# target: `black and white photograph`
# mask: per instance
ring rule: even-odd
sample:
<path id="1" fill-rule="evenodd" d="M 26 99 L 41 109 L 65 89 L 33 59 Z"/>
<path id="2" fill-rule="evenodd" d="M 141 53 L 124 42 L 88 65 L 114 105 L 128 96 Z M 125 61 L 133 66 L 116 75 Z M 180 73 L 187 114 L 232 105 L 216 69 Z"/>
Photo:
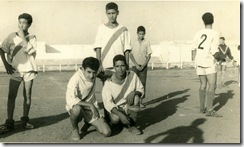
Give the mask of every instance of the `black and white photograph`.
<path id="1" fill-rule="evenodd" d="M 241 70 L 241 20 L 242 2 L 238 0 L 210 0 L 206 1 L 196 0 L 183 0 L 129 1 L 125 0 L 107 1 L 67 0 L 1 0 L 0 5 L 0 125 L 0 143 L 4 145 L 11 143 L 24 144 L 28 143 L 68 144 L 172 144 L 241 144 L 241 120 L 242 110 L 241 89 L 242 85 Z"/>

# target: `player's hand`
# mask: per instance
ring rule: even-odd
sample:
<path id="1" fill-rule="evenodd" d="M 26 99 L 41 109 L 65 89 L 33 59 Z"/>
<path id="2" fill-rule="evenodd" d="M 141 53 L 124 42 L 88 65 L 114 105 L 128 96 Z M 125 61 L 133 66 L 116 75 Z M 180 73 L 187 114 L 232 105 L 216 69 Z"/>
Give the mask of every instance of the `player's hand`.
<path id="1" fill-rule="evenodd" d="M 127 125 L 131 124 L 130 123 L 129 119 L 125 114 L 121 113 L 119 113 L 119 117 L 122 123 L 122 124 Z"/>
<path id="2" fill-rule="evenodd" d="M 5 64 L 4 64 L 7 74 L 13 74 L 15 71 L 16 70 L 12 67 L 13 66 L 7 63 Z"/>
<path id="3" fill-rule="evenodd" d="M 137 70 L 141 71 L 141 65 L 136 65 Z"/>
<path id="4" fill-rule="evenodd" d="M 104 69 L 101 63 L 98 70 L 98 73 L 103 72 L 104 72 Z"/>
<path id="5" fill-rule="evenodd" d="M 135 93 L 134 91 L 133 91 L 129 93 L 126 98 L 127 102 L 128 105 L 132 105 L 134 101 Z"/>

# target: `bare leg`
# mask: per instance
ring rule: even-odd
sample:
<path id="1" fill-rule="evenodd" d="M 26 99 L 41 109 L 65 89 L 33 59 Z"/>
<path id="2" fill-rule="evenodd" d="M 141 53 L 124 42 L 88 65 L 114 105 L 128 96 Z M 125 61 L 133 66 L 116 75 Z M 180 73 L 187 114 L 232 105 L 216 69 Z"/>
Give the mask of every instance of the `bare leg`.
<path id="1" fill-rule="evenodd" d="M 106 137 L 110 136 L 111 134 L 111 130 L 109 126 L 104 119 L 105 118 L 98 118 L 100 119 L 96 120 L 91 123 L 97 130 L 98 131 Z"/>
<path id="2" fill-rule="evenodd" d="M 72 130 L 71 139 L 75 141 L 80 140 L 79 131 L 79 129 L 78 124 L 81 119 L 81 108 L 82 110 L 81 106 L 77 105 L 75 105 L 70 111 L 70 118 L 73 130 L 72 128 Z"/>
<path id="3" fill-rule="evenodd" d="M 29 80 L 31 81 L 24 82 L 24 86 L 23 93 L 24 98 L 23 109 L 24 109 L 23 114 L 24 117 L 28 117 L 30 109 L 31 103 L 31 98 L 32 90 L 33 80 Z"/>
<path id="4" fill-rule="evenodd" d="M 17 95 L 19 86 L 21 82 L 22 81 L 18 81 L 10 79 L 9 86 L 8 102 L 7 103 L 7 112 L 8 118 L 9 120 L 13 120 L 13 115 L 15 107 L 15 102 Z"/>
<path id="5" fill-rule="evenodd" d="M 206 75 L 199 75 L 200 82 L 199 95 L 200 107 L 200 111 L 201 113 L 205 113 L 205 107 L 206 93 L 207 82 L 207 78 Z"/>

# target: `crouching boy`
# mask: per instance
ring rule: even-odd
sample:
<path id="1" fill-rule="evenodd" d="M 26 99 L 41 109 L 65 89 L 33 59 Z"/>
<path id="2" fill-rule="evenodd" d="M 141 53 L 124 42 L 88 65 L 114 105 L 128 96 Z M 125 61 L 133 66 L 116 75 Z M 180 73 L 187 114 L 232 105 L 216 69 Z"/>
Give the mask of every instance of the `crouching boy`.
<path id="1" fill-rule="evenodd" d="M 112 77 L 106 81 L 102 91 L 102 97 L 105 109 L 106 109 L 107 113 L 104 113 L 109 117 L 112 124 L 116 124 L 120 121 L 124 126 L 128 128 L 129 132 L 133 134 L 138 135 L 142 134 L 142 133 L 138 128 L 136 122 L 137 114 L 139 111 L 140 99 L 143 95 L 144 93 L 144 89 L 142 84 L 136 74 L 132 71 L 126 71 L 126 60 L 124 56 L 122 55 L 116 55 L 113 59 L 113 64 L 115 72 L 116 73 L 113 73 Z"/>
<path id="2" fill-rule="evenodd" d="M 66 109 L 70 115 L 70 118 L 73 129 L 71 135 L 71 139 L 75 141 L 80 140 L 78 123 L 82 120 L 83 117 L 86 126 L 87 125 L 89 124 L 94 126 L 97 130 L 98 131 L 108 137 L 111 133 L 110 127 L 108 125 L 102 117 L 100 117 L 98 109 L 98 103 L 95 96 L 95 86 L 96 76 L 99 66 L 99 62 L 96 58 L 90 57 L 88 57 L 83 60 L 82 66 L 71 78 L 67 86 L 66 99 Z"/>

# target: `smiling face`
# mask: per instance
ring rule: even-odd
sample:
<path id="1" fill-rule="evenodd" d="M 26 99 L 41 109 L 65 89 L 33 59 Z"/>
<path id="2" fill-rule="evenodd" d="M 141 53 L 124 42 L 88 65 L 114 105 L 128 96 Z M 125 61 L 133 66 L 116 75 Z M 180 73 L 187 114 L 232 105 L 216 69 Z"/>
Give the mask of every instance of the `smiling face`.
<path id="1" fill-rule="evenodd" d="M 89 81 L 93 81 L 96 76 L 97 72 L 97 71 L 90 69 L 92 68 L 87 67 L 86 69 L 82 68 L 83 73 L 85 78 Z"/>
<path id="2" fill-rule="evenodd" d="M 28 30 L 30 26 L 31 25 L 27 22 L 29 21 L 23 18 L 20 18 L 18 23 L 18 27 L 22 29 L 24 31 L 28 31 Z"/>
<path id="3" fill-rule="evenodd" d="M 117 76 L 121 76 L 125 75 L 126 69 L 126 65 L 124 61 L 119 60 L 115 62 L 114 69 Z"/>
<path id="4" fill-rule="evenodd" d="M 106 9 L 106 14 L 110 23 L 113 23 L 117 21 L 117 17 L 119 13 L 119 12 L 114 9 L 108 9 L 107 11 Z"/>

